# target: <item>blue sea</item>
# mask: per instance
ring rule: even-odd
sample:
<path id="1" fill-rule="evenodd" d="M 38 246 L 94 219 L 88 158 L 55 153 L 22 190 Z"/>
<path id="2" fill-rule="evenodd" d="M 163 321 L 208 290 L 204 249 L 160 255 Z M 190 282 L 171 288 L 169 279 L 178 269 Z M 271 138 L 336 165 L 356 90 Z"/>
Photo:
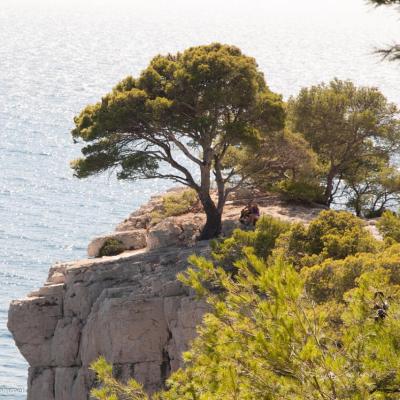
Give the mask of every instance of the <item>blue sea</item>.
<path id="1" fill-rule="evenodd" d="M 247 54 L 256 58 L 271 89 L 283 94 L 286 99 L 302 87 L 334 78 L 351 79 L 357 83 L 379 87 L 391 101 L 400 104 L 400 65 L 383 62 L 373 53 L 374 49 L 400 39 L 400 15 L 393 10 L 375 9 L 361 0 L 249 0 L 245 1 L 225 0 L 149 0 L 145 1 L 1 0 L 0 15 L 0 399 L 18 400 L 26 398 L 27 364 L 19 353 L 6 327 L 9 302 L 24 295 L 43 284 L 52 262 L 85 258 L 86 246 L 92 237 L 110 231 L 121 220 L 152 195 L 171 186 L 170 182 L 118 182 L 112 174 L 83 180 L 73 178 L 68 162 L 79 155 L 79 146 L 73 144 L 70 134 L 74 115 L 88 103 L 96 101 L 126 75 L 137 75 L 155 54 L 180 51 L 190 46 L 218 41 L 237 45 Z"/>

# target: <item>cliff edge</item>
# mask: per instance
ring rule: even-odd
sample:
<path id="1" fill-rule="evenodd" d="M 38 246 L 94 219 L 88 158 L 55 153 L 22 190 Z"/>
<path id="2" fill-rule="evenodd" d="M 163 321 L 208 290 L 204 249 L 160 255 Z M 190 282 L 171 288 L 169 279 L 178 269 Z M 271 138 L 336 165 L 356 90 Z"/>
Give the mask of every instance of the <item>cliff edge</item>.
<path id="1" fill-rule="evenodd" d="M 100 249 L 108 238 L 116 238 L 124 247 L 124 252 L 116 256 L 89 259 L 57 264 L 50 268 L 48 278 L 43 287 L 31 293 L 24 299 L 12 301 L 9 310 L 8 326 L 20 351 L 29 363 L 28 400 L 87 400 L 96 379 L 87 367 L 100 355 L 104 355 L 108 361 L 113 363 L 116 375 L 123 380 L 134 376 L 150 392 L 160 389 L 171 372 L 182 365 L 181 355 L 196 334 L 196 328 L 207 309 L 207 305 L 198 300 L 190 289 L 185 287 L 176 279 L 176 275 L 187 267 L 187 259 L 192 253 L 208 257 L 210 252 L 209 243 L 194 241 L 205 219 L 200 210 L 194 209 L 184 215 L 166 218 L 155 224 L 151 224 L 152 214 L 162 202 L 162 196 L 157 196 L 118 225 L 115 232 L 96 238 L 88 245 L 88 256 L 98 256 Z M 256 198 L 262 213 L 272 215 L 286 220 L 308 222 L 318 214 L 321 209 L 287 205 L 274 196 Z M 237 225 L 240 211 L 246 201 L 245 197 L 236 196 L 226 204 L 223 219 L 223 234 L 228 235 Z"/>

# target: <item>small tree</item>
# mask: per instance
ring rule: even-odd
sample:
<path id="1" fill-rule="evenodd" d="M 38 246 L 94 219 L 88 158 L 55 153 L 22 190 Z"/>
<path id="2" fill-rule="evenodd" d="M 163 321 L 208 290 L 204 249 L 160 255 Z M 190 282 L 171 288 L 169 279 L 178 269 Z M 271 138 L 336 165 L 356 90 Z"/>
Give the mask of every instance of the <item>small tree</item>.
<path id="1" fill-rule="evenodd" d="M 382 217 L 378 220 L 377 226 L 379 231 L 385 239 L 388 239 L 393 241 L 400 242 L 400 217 L 393 211 L 388 210 L 383 213 Z"/>
<path id="2" fill-rule="evenodd" d="M 156 56 L 138 78 L 127 77 L 99 102 L 88 106 L 75 118 L 75 128 L 72 132 L 73 138 L 91 143 L 82 148 L 83 157 L 71 163 L 77 177 L 82 178 L 115 168 L 119 179 L 151 179 L 156 178 L 169 179 L 194 189 L 197 193 L 204 209 L 207 219 L 200 238 L 207 239 L 218 236 L 221 226 L 221 216 L 228 194 L 248 178 L 245 173 L 239 178 L 240 168 L 236 165 L 224 166 L 225 157 L 232 147 L 252 147 L 255 152 L 258 146 L 270 133 L 283 127 L 284 111 L 281 96 L 270 91 L 254 59 L 243 55 L 237 47 L 214 43 L 206 46 L 192 47 L 181 53 Z M 217 203 L 211 196 L 212 177 L 217 185 Z"/>
<path id="3" fill-rule="evenodd" d="M 322 84 L 302 89 L 296 98 L 291 98 L 288 105 L 288 114 L 289 124 L 293 131 L 302 133 L 319 157 L 320 162 L 324 169 L 324 203 L 329 206 L 340 191 L 341 183 L 356 161 L 361 161 L 372 156 L 383 156 L 388 158 L 397 149 L 400 135 L 400 123 L 398 119 L 398 108 L 393 104 L 389 102 L 377 88 L 361 87 L 357 88 L 352 82 L 335 79 L 328 84 Z"/>
<path id="4" fill-rule="evenodd" d="M 251 175 L 251 185 L 265 191 L 277 191 L 283 195 L 287 200 L 293 200 L 307 202 L 321 202 L 322 194 L 320 183 L 320 168 L 318 164 L 318 158 L 314 151 L 311 149 L 310 145 L 301 134 L 294 133 L 287 129 L 285 129 L 270 136 L 260 147 L 256 158 L 242 151 L 241 157 L 238 159 L 238 163 L 243 165 L 243 173 Z"/>
<path id="5" fill-rule="evenodd" d="M 357 216 L 363 216 L 369 218 L 379 217 L 388 208 L 398 206 L 400 199 L 400 174 L 396 166 L 390 165 L 390 161 L 385 158 L 378 157 L 374 157 L 368 160 L 363 160 L 363 162 L 356 162 L 346 175 L 346 180 L 344 192 L 348 200 L 347 206 L 355 210 Z"/>

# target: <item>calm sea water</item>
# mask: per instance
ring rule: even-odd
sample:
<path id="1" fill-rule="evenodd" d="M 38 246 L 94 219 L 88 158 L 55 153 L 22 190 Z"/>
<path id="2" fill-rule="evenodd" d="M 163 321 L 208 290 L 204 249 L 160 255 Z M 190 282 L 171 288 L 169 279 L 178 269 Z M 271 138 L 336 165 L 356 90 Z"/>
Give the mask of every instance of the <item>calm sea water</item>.
<path id="1" fill-rule="evenodd" d="M 74 115 L 86 104 L 97 100 L 120 79 L 129 74 L 137 75 L 154 54 L 182 50 L 189 46 L 218 41 L 237 45 L 257 59 L 271 88 L 287 96 L 297 93 L 301 87 L 336 77 L 353 79 L 357 83 L 377 86 L 393 101 L 400 104 L 400 65 L 382 63 L 372 54 L 374 47 L 400 39 L 400 22 L 395 11 L 373 9 L 360 0 L 304 0 L 299 7 L 296 0 L 200 1 L 190 0 L 106 1 L 34 1 L 2 0 L 0 12 L 0 398 L 16 400 L 25 398 L 27 365 L 18 352 L 6 327 L 8 305 L 11 299 L 23 297 L 43 282 L 52 262 L 84 257 L 87 243 L 95 235 L 109 231 L 123 218 L 154 194 L 171 186 L 166 182 L 121 183 L 107 176 L 80 181 L 73 178 L 67 162 L 79 154 L 79 148 L 72 143 L 69 133 Z"/>

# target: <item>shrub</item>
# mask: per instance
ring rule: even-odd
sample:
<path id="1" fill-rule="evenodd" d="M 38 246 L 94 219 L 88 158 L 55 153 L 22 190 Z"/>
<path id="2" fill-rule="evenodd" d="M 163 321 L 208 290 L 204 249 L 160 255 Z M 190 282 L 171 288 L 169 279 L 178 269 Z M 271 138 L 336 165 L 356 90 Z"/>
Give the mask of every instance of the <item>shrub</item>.
<path id="1" fill-rule="evenodd" d="M 126 249 L 122 242 L 120 240 L 113 238 L 108 238 L 104 243 L 99 252 L 99 257 L 108 256 L 114 256 L 119 254 L 125 251 Z"/>
<path id="2" fill-rule="evenodd" d="M 105 358 L 101 356 L 91 364 L 90 369 L 96 373 L 98 378 L 103 383 L 103 387 L 92 389 L 91 394 L 94 398 L 101 400 L 148 400 L 148 397 L 144 391 L 142 385 L 141 385 L 133 379 L 128 380 L 127 384 L 120 382 L 114 377 L 112 365 L 108 364 Z"/>
<path id="3" fill-rule="evenodd" d="M 385 239 L 391 239 L 397 242 L 400 242 L 400 218 L 397 214 L 393 212 L 388 210 L 383 213 L 377 224 L 377 228 Z"/>
<path id="4" fill-rule="evenodd" d="M 192 399 L 226 400 L 237 399 L 256 400 L 260 399 L 315 400 L 334 399 L 338 400 L 357 399 L 369 400 L 388 399 L 397 399 L 400 388 L 400 303 L 398 288 L 390 284 L 388 272 L 379 267 L 362 274 L 356 279 L 354 287 L 344 294 L 344 304 L 338 307 L 332 301 L 317 308 L 306 292 L 303 277 L 289 265 L 277 259 L 272 265 L 251 255 L 238 263 L 238 278 L 233 279 L 230 275 L 203 258 L 192 257 L 191 261 L 195 267 L 180 276 L 181 280 L 206 297 L 212 311 L 207 314 L 189 351 L 184 354 L 185 368 L 174 373 L 168 381 L 168 388 L 152 397 L 145 394 L 140 386 L 134 382 L 124 385 L 112 378 L 112 368 L 101 359 L 93 366 L 103 384 L 102 388 L 92 391 L 95 398 L 103 400 L 141 400 L 155 398 L 161 400 Z M 224 289 L 223 294 L 210 292 L 204 282 L 210 280 L 215 281 Z M 332 326 L 331 320 L 338 315 L 342 323 Z"/>
<path id="5" fill-rule="evenodd" d="M 284 200 L 295 202 L 306 203 L 324 203 L 323 194 L 323 189 L 318 182 L 312 183 L 305 181 L 301 180 L 297 181 L 292 179 L 287 179 L 278 183 L 275 188 L 282 196 Z"/>
<path id="6" fill-rule="evenodd" d="M 254 231 L 243 231 L 239 229 L 235 230 L 232 236 L 222 241 L 213 241 L 213 258 L 217 263 L 226 269 L 234 267 L 235 263 L 243 257 L 245 249 L 251 247 L 255 255 L 261 258 L 266 259 L 271 253 L 277 239 L 280 235 L 290 229 L 291 224 L 282 220 L 268 216 L 262 216 L 258 221 Z"/>
<path id="7" fill-rule="evenodd" d="M 307 227 L 301 224 L 291 225 L 267 216 L 261 219 L 254 232 L 235 231 L 233 237 L 214 245 L 214 258 L 216 263 L 197 256 L 190 257 L 191 267 L 178 277 L 181 281 L 192 288 L 209 303 L 210 309 L 198 331 L 198 335 L 185 355 L 185 368 L 174 373 L 168 381 L 168 388 L 153 397 L 148 397 L 134 381 L 125 386 L 113 379 L 111 369 L 103 359 L 93 366 L 104 386 L 92 393 L 100 400 L 134 400 L 156 398 L 161 400 L 194 399 L 226 400 L 235 399 L 286 399 L 290 400 L 357 399 L 375 400 L 382 399 L 397 399 L 400 385 L 400 244 L 383 247 L 364 229 L 362 221 L 348 213 L 331 211 L 325 211 Z M 286 261 L 291 259 L 297 262 L 297 270 Z M 229 272 L 234 266 L 235 274 Z"/>
<path id="8" fill-rule="evenodd" d="M 278 262 L 269 266 L 253 257 L 240 263 L 239 275 L 241 279 L 234 281 L 221 273 L 216 272 L 227 293 L 223 305 L 219 297 L 208 294 L 209 301 L 216 311 L 206 319 L 199 336 L 187 357 L 187 369 L 177 376 L 172 378 L 174 394 L 183 395 L 187 389 L 180 391 L 189 380 L 195 393 L 208 393 L 207 398 L 216 399 L 244 398 L 249 399 L 267 398 L 274 399 L 320 399 L 329 398 L 342 399 L 353 398 L 374 399 L 367 394 L 371 384 L 380 394 L 385 392 L 383 378 L 399 365 L 392 352 L 400 354 L 399 350 L 391 335 L 399 339 L 399 308 L 398 303 L 393 304 L 392 315 L 384 321 L 385 329 L 373 319 L 376 290 L 381 290 L 386 294 L 393 293 L 385 274 L 378 269 L 368 274 L 363 274 L 357 282 L 356 287 L 346 294 L 347 306 L 341 314 L 342 325 L 331 330 L 324 312 L 316 313 L 311 301 L 304 294 L 303 279 L 289 266 Z M 197 278 L 202 279 L 203 268 L 209 273 L 211 266 L 199 259 L 194 261 L 200 272 Z M 341 377 L 332 384 L 326 376 Z M 193 276 L 185 282 L 191 285 L 197 280 Z M 394 376 L 396 388 L 399 382 Z M 391 387 L 394 380 L 387 387 Z"/>
<path id="9" fill-rule="evenodd" d="M 191 189 L 187 189 L 178 193 L 170 194 L 163 197 L 161 206 L 159 210 L 156 210 L 151 213 L 151 221 L 153 225 L 168 217 L 182 215 L 190 211 L 198 202 L 198 197 L 195 191 Z"/>
<path id="10" fill-rule="evenodd" d="M 331 258 L 336 259 L 343 259 L 348 256 L 363 252 L 376 252 L 379 247 L 378 241 L 364 228 L 363 221 L 348 212 L 340 211 L 327 210 L 321 212 L 318 217 L 311 222 L 308 228 L 301 224 L 296 224 L 285 234 L 278 239 L 276 248 L 274 251 L 274 257 L 282 256 L 290 262 L 299 267 L 313 265 L 325 259 Z"/>
<path id="11" fill-rule="evenodd" d="M 327 243 L 332 242 L 334 237 L 342 237 L 347 234 L 356 231 L 363 230 L 363 222 L 352 214 L 344 211 L 339 211 L 327 210 L 321 212 L 317 218 L 310 223 L 307 236 L 309 251 L 313 254 L 319 254 L 325 250 Z M 363 232 L 367 235 L 366 231 Z M 360 240 L 359 236 L 356 237 Z"/>
<path id="12" fill-rule="evenodd" d="M 329 259 L 322 262 L 309 268 L 303 268 L 301 273 L 305 280 L 305 284 L 307 291 L 316 302 L 320 303 L 334 300 L 338 302 L 342 301 L 345 293 L 356 286 L 357 279 L 364 273 L 380 269 L 387 272 L 389 281 L 392 285 L 400 285 L 400 245 L 396 244 L 375 254 L 371 253 L 361 253 L 338 260 Z"/>

